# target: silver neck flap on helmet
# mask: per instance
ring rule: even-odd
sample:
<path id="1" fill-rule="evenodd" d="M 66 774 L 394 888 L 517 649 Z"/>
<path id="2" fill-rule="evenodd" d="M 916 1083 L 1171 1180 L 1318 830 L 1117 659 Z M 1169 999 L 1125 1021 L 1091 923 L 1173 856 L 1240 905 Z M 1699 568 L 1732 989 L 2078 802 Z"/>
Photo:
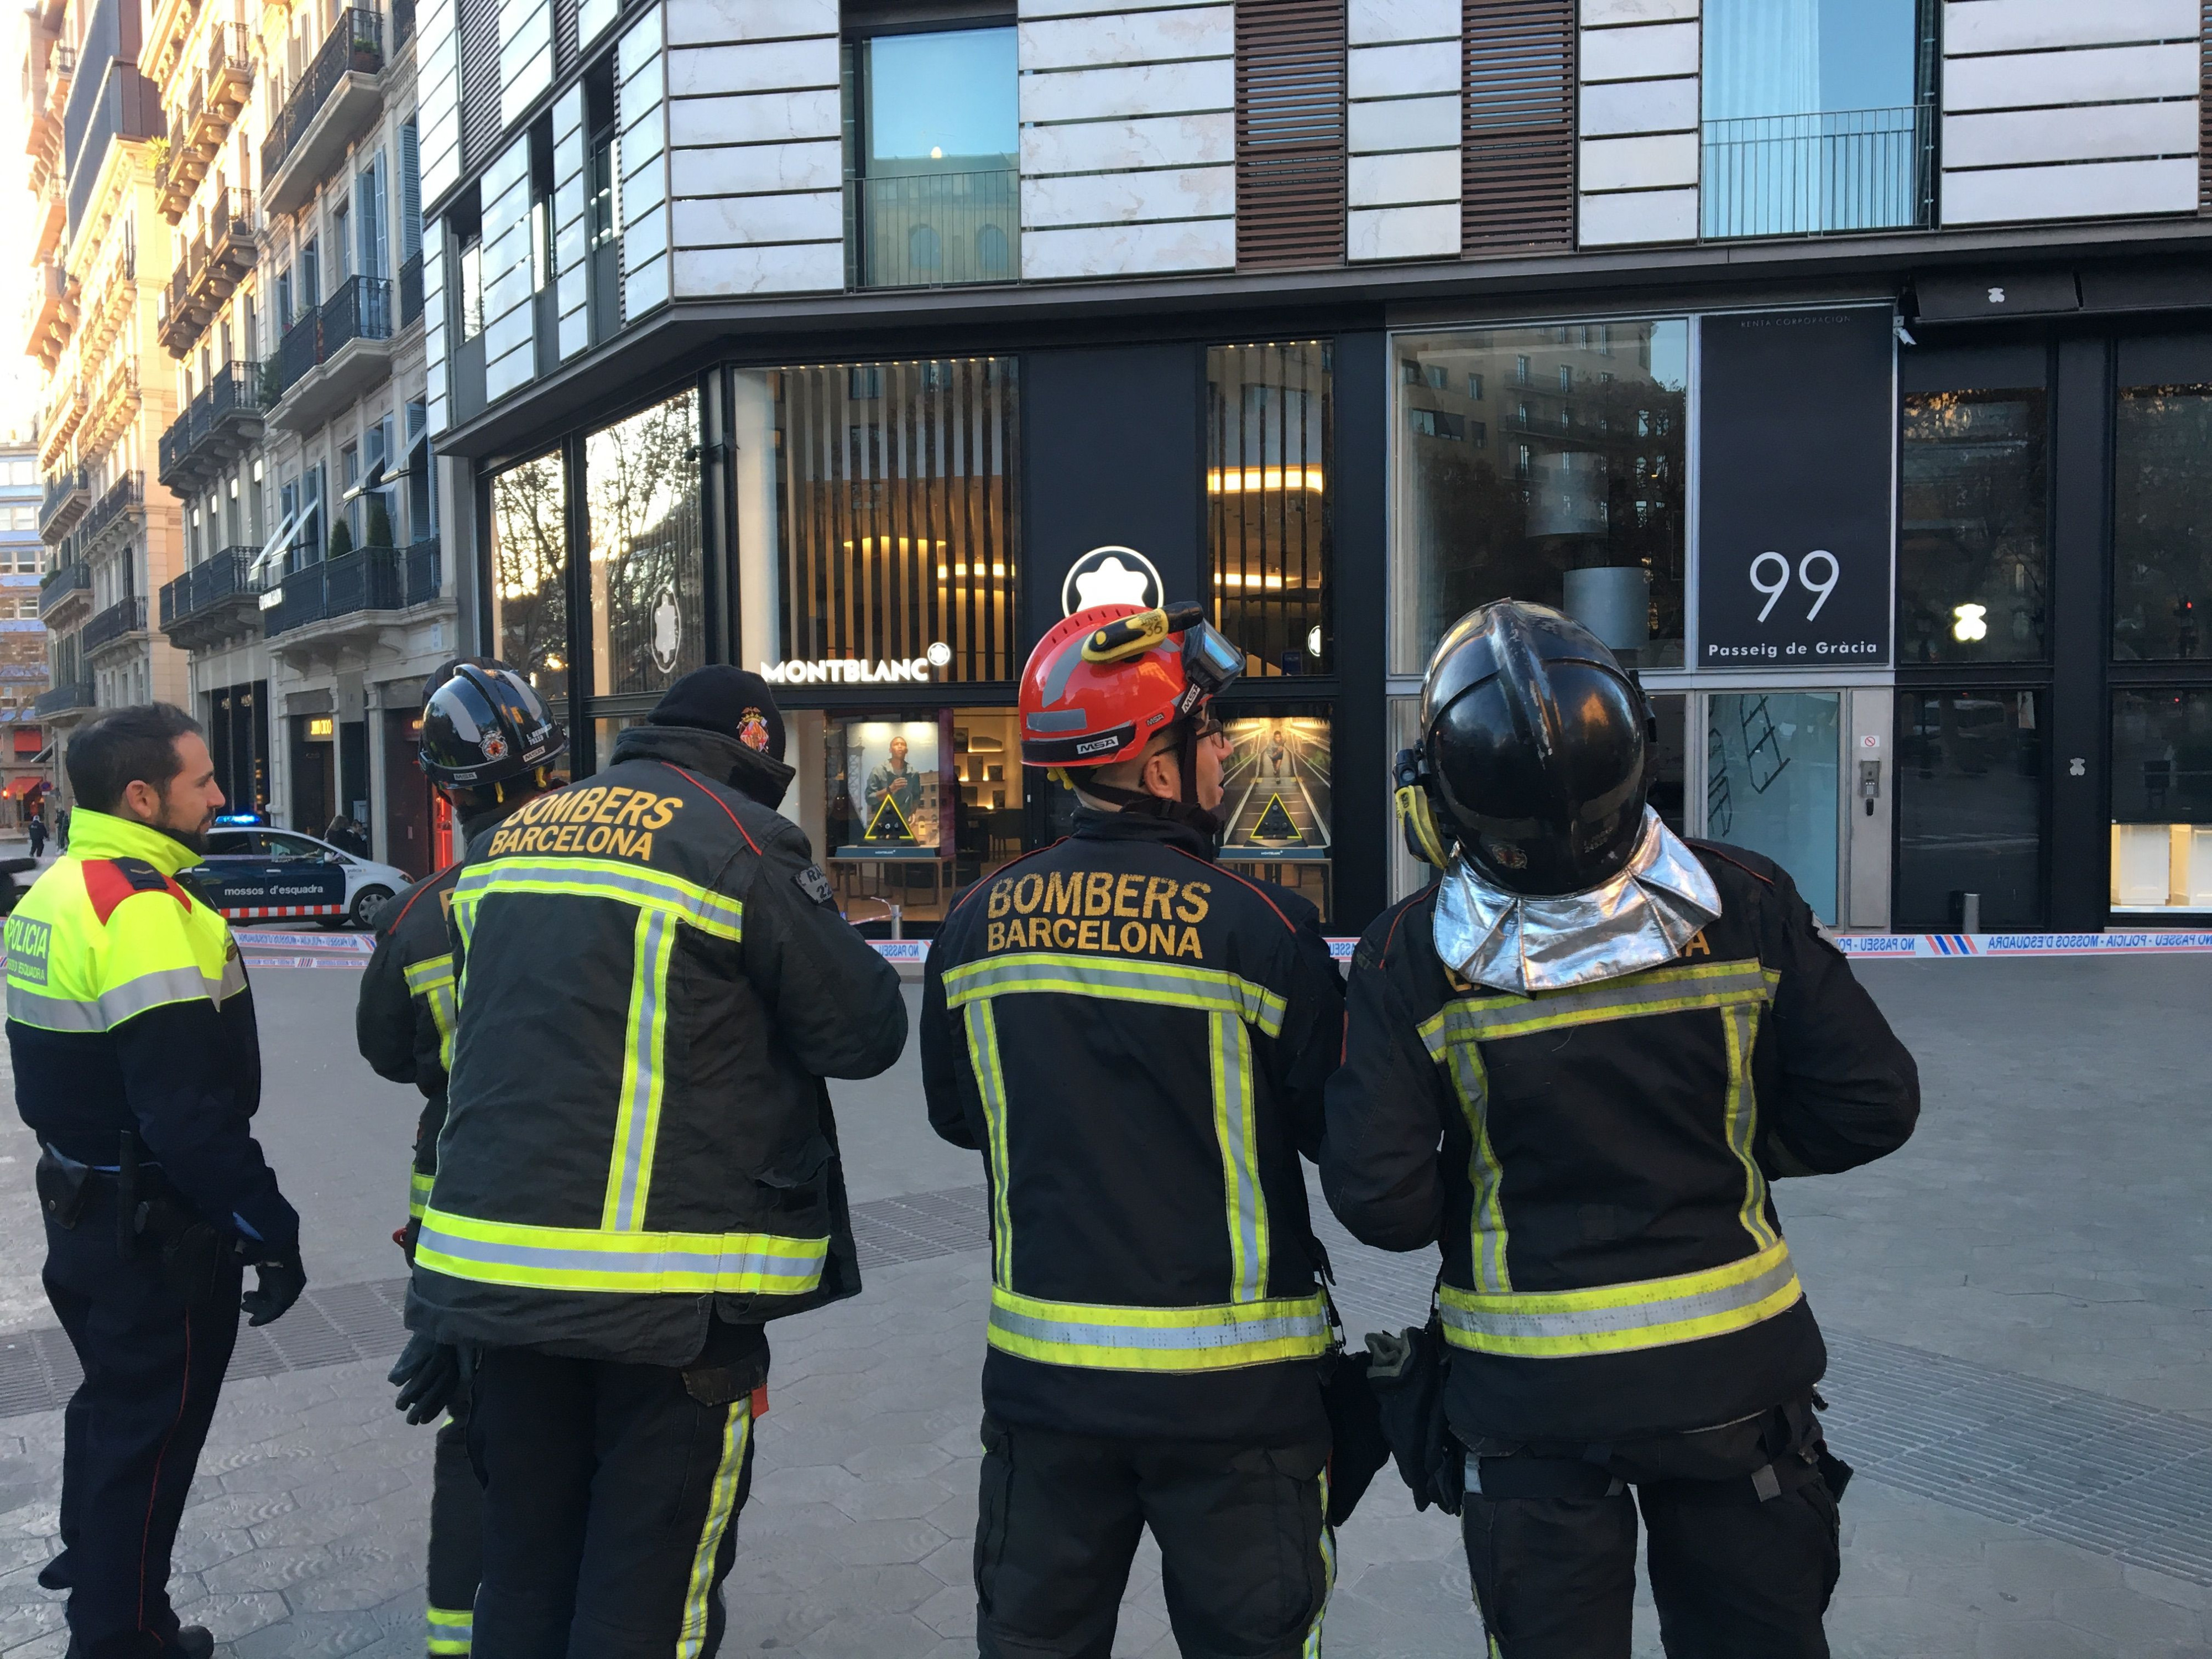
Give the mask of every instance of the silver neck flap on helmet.
<path id="1" fill-rule="evenodd" d="M 1583 892 L 1553 896 L 1525 896 L 1494 887 L 1458 852 L 1442 877 L 1432 934 L 1441 959 L 1462 979 L 1499 991 L 1525 995 L 1607 980 L 1674 960 L 1699 931 L 1721 915 L 1721 898 L 1709 874 L 1691 850 L 1647 806 L 1638 848 L 1626 866 L 1613 878 Z"/>

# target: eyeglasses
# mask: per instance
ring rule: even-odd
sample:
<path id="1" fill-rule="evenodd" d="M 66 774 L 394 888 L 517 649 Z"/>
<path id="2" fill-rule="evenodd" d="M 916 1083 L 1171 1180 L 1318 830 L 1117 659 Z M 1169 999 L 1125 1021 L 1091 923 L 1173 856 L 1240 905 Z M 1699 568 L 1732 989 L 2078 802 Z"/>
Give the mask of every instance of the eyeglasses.
<path id="1" fill-rule="evenodd" d="M 1195 739 L 1200 742 L 1225 740 L 1225 731 L 1222 721 L 1218 718 L 1209 715 L 1200 718 L 1196 724 L 1194 733 Z"/>

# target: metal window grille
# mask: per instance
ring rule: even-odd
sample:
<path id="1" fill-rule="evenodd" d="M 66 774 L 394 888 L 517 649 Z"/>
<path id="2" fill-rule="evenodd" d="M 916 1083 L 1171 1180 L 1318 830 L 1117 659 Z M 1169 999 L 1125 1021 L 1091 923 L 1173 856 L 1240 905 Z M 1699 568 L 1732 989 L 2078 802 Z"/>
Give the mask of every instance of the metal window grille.
<path id="1" fill-rule="evenodd" d="M 1301 266 L 1342 262 L 1346 254 L 1346 9 L 1344 0 L 1237 0 L 1236 9 L 1236 133 L 1237 264 L 1241 266 Z"/>

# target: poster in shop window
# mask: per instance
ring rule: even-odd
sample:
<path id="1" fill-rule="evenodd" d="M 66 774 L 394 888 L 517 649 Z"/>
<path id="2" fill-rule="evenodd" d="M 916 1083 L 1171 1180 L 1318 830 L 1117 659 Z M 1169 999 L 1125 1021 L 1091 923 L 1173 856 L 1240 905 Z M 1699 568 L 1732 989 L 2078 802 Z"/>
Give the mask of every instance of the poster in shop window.
<path id="1" fill-rule="evenodd" d="M 1699 337 L 1697 666 L 1713 669 L 1832 668 L 1888 665 L 1891 659 L 1895 419 L 1893 314 L 1887 306 L 1705 316 Z"/>

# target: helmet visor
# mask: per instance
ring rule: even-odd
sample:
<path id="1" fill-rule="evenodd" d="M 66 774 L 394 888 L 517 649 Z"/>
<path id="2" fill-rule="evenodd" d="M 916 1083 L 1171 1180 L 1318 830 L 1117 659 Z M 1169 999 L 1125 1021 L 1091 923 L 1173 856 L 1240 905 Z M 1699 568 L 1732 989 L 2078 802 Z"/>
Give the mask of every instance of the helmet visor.
<path id="1" fill-rule="evenodd" d="M 1191 623 L 1183 629 L 1182 665 L 1187 682 L 1212 696 L 1241 677 L 1244 665 L 1244 653 L 1209 623 L 1201 620 Z"/>

